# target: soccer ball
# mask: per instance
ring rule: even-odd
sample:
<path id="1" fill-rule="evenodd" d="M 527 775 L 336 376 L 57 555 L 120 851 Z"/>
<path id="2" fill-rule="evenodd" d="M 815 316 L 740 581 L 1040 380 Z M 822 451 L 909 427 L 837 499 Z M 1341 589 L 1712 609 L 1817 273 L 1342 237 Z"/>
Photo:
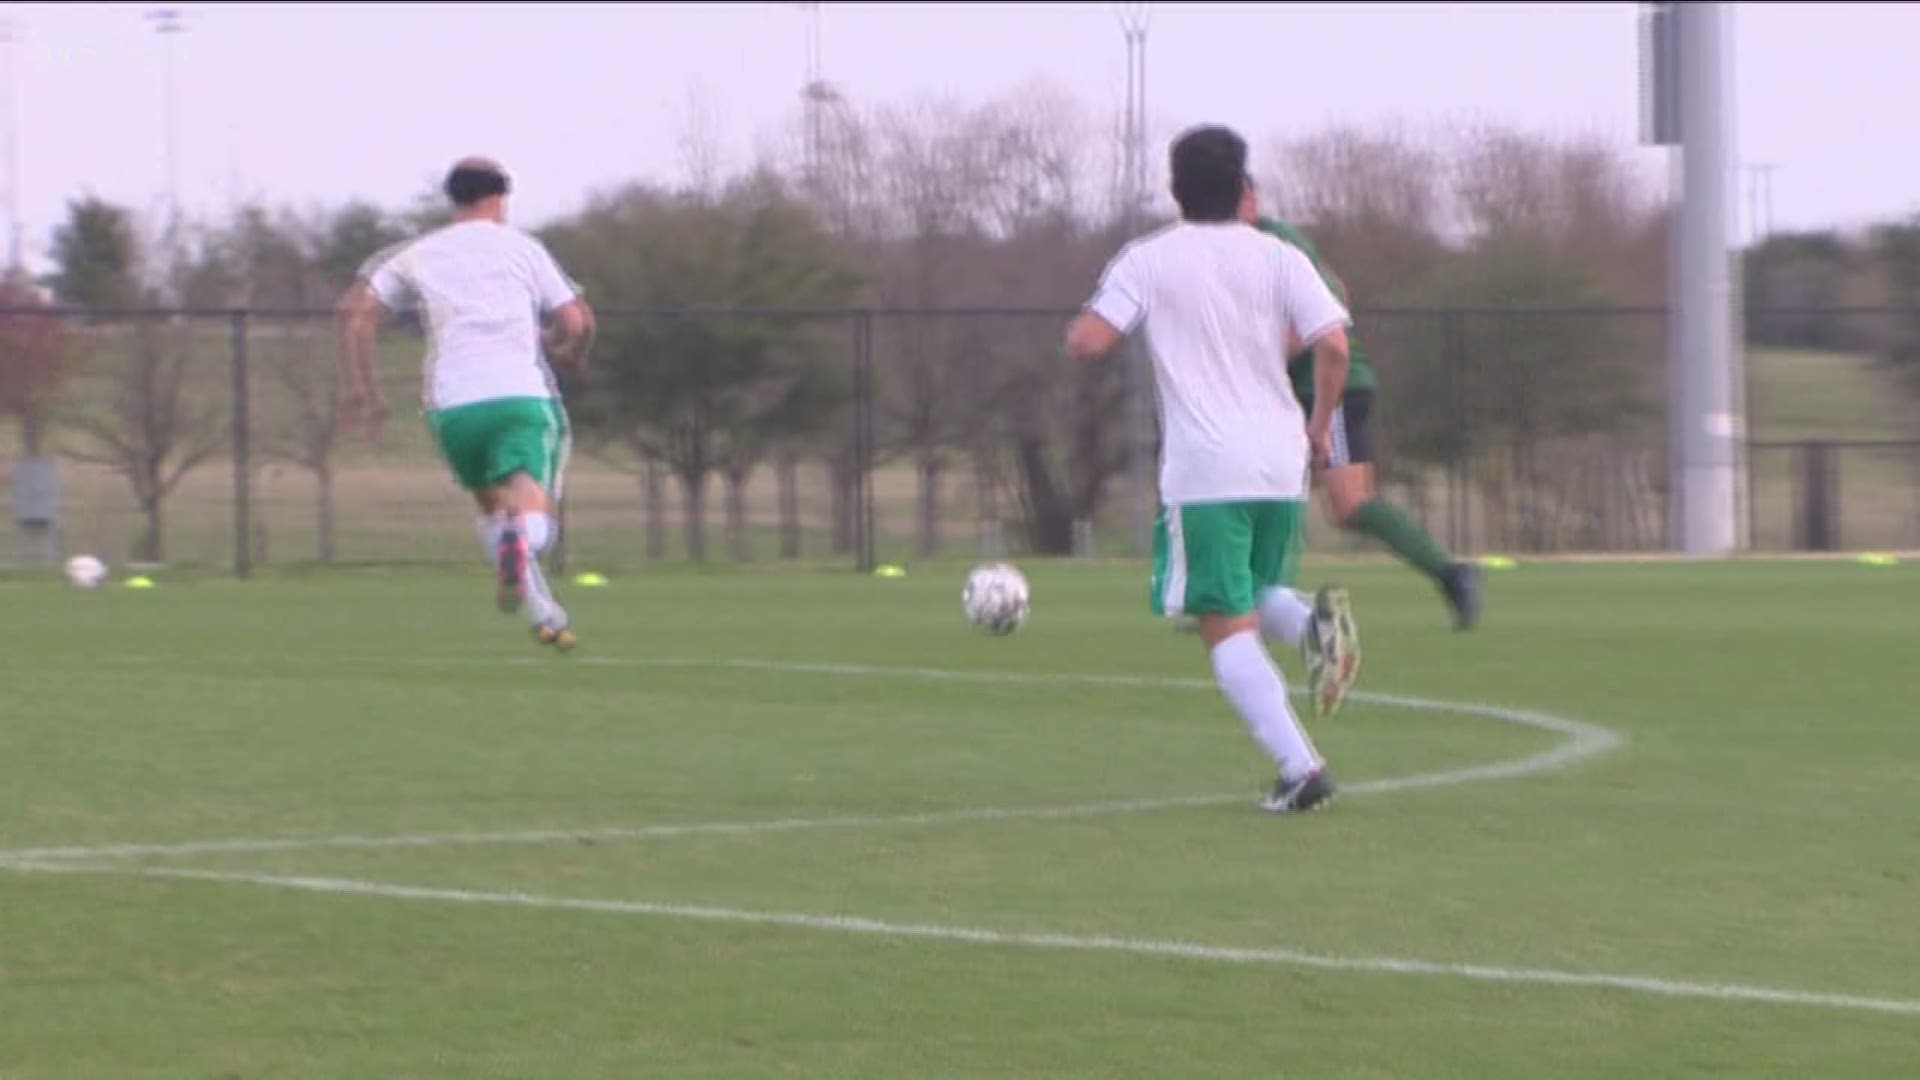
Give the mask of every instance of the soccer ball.
<path id="1" fill-rule="evenodd" d="M 75 588 L 90 589 L 99 587 L 106 580 L 107 568 L 101 560 L 91 555 L 79 555 L 71 558 L 65 563 L 64 571 L 67 579 Z"/>
<path id="2" fill-rule="evenodd" d="M 1005 563 L 979 565 L 970 573 L 963 591 L 963 610 L 968 620 L 979 629 L 994 635 L 1008 635 L 1024 625 L 1030 610 L 1030 588 L 1024 576 L 1017 568 Z"/>

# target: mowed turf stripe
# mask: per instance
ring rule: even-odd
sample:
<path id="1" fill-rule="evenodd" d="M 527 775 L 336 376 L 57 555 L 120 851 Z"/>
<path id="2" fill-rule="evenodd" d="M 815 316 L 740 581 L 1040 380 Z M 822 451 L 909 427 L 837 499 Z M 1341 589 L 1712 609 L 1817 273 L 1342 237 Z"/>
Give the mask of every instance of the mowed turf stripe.
<path id="1" fill-rule="evenodd" d="M 1053 807 L 1005 808 L 982 807 L 888 815 L 838 815 L 749 821 L 373 836 L 348 835 L 298 838 L 253 838 L 32 848 L 0 852 L 0 868 L 10 863 L 276 852 L 310 849 L 372 849 L 472 845 L 544 844 L 601 840 L 632 840 L 704 835 L 756 834 L 838 828 L 889 827 L 1058 819 L 1210 807 L 1252 799 L 1241 793 L 1104 801 Z M 1625 739 L 1608 728 L 1547 713 L 1489 704 L 1353 691 L 1348 700 L 1416 711 L 1473 717 L 1548 731 L 1566 737 L 1560 745 L 1516 759 L 1419 774 L 1342 783 L 1341 795 L 1362 795 L 1528 777 L 1564 768 L 1621 747 Z M 951 669 L 796 663 L 760 660 L 606 660 L 606 664 L 764 670 L 782 673 L 999 682 L 1029 682 L 1215 691 L 1214 684 L 1205 680 L 1102 675 L 997 673 Z M 422 663 L 465 663 L 461 661 L 414 661 Z"/>
<path id="2" fill-rule="evenodd" d="M 1694 982 L 1647 975 L 1597 973 L 1430 961 L 1410 958 L 1328 956 L 1281 948 L 1221 946 L 1189 942 L 989 929 L 886 921 L 855 916 L 765 911 L 633 900 L 569 898 L 522 893 L 435 888 L 327 877 L 165 868 L 126 869 L 122 867 L 24 863 L 11 865 L 13 870 L 59 874 L 133 874 L 141 877 L 255 886 L 312 893 L 452 904 L 511 906 L 542 910 L 669 918 L 996 947 L 1125 954 L 1185 961 L 1290 966 L 1331 972 L 1449 978 L 1504 984 L 1527 984 L 1734 1003 L 1830 1009 L 1920 1017 L 1920 1000 L 1893 999 L 1742 984 Z"/>

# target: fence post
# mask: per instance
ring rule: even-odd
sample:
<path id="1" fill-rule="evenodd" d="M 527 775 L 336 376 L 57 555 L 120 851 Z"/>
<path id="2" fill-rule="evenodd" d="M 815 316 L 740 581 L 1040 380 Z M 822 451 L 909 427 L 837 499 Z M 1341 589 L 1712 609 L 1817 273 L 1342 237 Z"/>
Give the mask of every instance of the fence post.
<path id="1" fill-rule="evenodd" d="M 1471 433 L 1471 398 L 1467 384 L 1466 331 L 1464 313 L 1450 310 L 1442 315 L 1442 347 L 1449 367 L 1455 428 L 1455 452 L 1448 473 L 1447 482 L 1449 513 L 1449 546 L 1464 555 L 1472 551 Z"/>
<path id="2" fill-rule="evenodd" d="M 251 477 L 250 456 L 250 404 L 247 312 L 234 310 L 229 316 L 231 341 L 232 449 L 234 497 L 235 547 L 235 573 L 243 580 L 249 577 L 252 567 Z"/>
<path id="3" fill-rule="evenodd" d="M 864 309 L 856 313 L 854 360 L 856 476 L 855 537 L 857 569 L 870 574 L 877 566 L 875 527 L 874 459 L 875 453 L 873 365 L 873 311 Z"/>
<path id="4" fill-rule="evenodd" d="M 1805 550 L 1825 552 L 1838 550 L 1839 540 L 1834 509 L 1837 504 L 1838 477 L 1834 465 L 1833 447 L 1826 442 L 1808 441 L 1801 445 L 1802 476 L 1801 487 L 1801 533 Z"/>

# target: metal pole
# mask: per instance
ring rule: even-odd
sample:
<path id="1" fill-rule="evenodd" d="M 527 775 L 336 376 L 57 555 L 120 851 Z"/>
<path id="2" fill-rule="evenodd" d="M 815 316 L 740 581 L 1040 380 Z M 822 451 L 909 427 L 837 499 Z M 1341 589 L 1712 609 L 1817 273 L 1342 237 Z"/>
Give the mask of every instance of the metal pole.
<path id="1" fill-rule="evenodd" d="M 1129 239 L 1143 228 L 1148 199 L 1147 188 L 1146 41 L 1151 4 L 1142 2 L 1115 4 L 1127 49 L 1127 99 L 1124 123 L 1124 206 L 1122 219 Z M 1133 492 L 1133 555 L 1144 556 L 1150 548 L 1155 510 L 1153 464 L 1154 423 L 1153 412 L 1154 391 L 1151 358 L 1137 336 L 1126 348 L 1129 427 L 1129 470 Z"/>
<path id="2" fill-rule="evenodd" d="M 1473 550 L 1472 425 L 1472 404 L 1469 384 L 1465 316 L 1458 311 L 1444 315 L 1441 335 L 1452 376 L 1450 382 L 1454 409 L 1457 441 L 1454 459 L 1448 471 L 1449 507 L 1449 543 L 1455 550 L 1470 554 Z"/>
<path id="3" fill-rule="evenodd" d="M 185 31 L 185 12 L 177 8 L 161 8 L 147 12 L 165 43 L 165 119 L 164 123 L 167 214 L 166 239 L 168 255 L 177 262 L 179 258 L 180 200 L 178 145 L 178 109 L 177 36 Z"/>
<path id="4" fill-rule="evenodd" d="M 1675 228 L 1671 284 L 1674 318 L 1672 331 L 1670 449 L 1674 512 L 1672 537 L 1681 552 L 1700 555 L 1729 553 L 1740 547 L 1738 449 L 1745 428 L 1737 388 L 1738 357 L 1734 334 L 1734 266 L 1728 243 L 1735 160 L 1726 36 L 1727 6 L 1722 2 L 1698 2 L 1673 5 L 1677 42 L 1679 109 L 1682 149 L 1679 162 L 1681 197 Z"/>
<path id="5" fill-rule="evenodd" d="M 8 233 L 7 240 L 7 264 L 10 271 L 18 271 L 22 268 L 24 228 L 21 215 L 21 171 L 19 137 L 20 116 L 17 65 L 18 27 L 12 19 L 0 20 L 0 31 L 6 47 L 6 94 L 5 143 Z"/>
<path id="6" fill-rule="evenodd" d="M 245 312 L 234 312 L 230 317 L 232 371 L 231 375 L 233 466 L 236 574 L 242 579 L 249 578 L 252 566 L 251 535 L 250 403 L 248 349 L 248 320 Z"/>
<path id="7" fill-rule="evenodd" d="M 856 445 L 858 490 L 856 541 L 858 569 L 870 574 L 877 566 L 873 477 L 875 446 L 874 419 L 874 391 L 872 346 L 874 317 L 872 311 L 862 311 L 857 315 L 855 356 L 856 372 Z"/>

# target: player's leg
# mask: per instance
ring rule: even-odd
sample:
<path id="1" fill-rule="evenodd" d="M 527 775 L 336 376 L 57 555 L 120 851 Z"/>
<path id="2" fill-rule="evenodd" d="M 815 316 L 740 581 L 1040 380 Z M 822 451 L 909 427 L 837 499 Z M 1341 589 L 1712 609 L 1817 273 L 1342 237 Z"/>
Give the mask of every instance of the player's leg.
<path id="1" fill-rule="evenodd" d="M 506 525 L 506 505 L 504 496 L 490 474 L 490 442 L 493 436 L 492 414 L 486 403 L 454 407 L 429 413 L 427 420 L 439 450 L 461 488 L 470 494 L 476 505 L 474 529 L 488 564 L 498 567 L 501 538 Z M 510 612 L 519 608 L 519 593 L 502 589 L 500 600 L 502 609 Z"/>
<path id="2" fill-rule="evenodd" d="M 1277 641 L 1305 652 L 1315 645 L 1315 609 L 1313 596 L 1294 587 L 1305 542 L 1305 515 L 1297 513 L 1293 515 L 1293 534 L 1283 546 L 1266 550 L 1255 549 L 1254 557 L 1255 595 L 1262 633 L 1271 641 Z M 1270 543 L 1272 537 L 1262 537 Z"/>
<path id="3" fill-rule="evenodd" d="M 503 593 L 516 592 L 523 598 L 530 623 L 541 642 L 570 648 L 573 640 L 567 613 L 554 597 L 540 562 L 557 538 L 555 505 L 566 454 L 567 428 L 565 417 L 555 402 L 528 399 L 500 403 L 499 422 L 490 441 L 488 472 L 499 491 L 505 514 L 498 561 Z"/>
<path id="4" fill-rule="evenodd" d="M 1360 666 L 1359 637 L 1347 590 L 1334 584 L 1323 587 L 1310 597 L 1295 588 L 1305 545 L 1306 504 L 1304 500 L 1266 502 L 1255 505 L 1252 570 L 1262 630 L 1269 637 L 1303 649 L 1307 663 L 1308 677 L 1317 716 L 1333 716 L 1356 680 Z"/>
<path id="5" fill-rule="evenodd" d="M 1292 710 L 1283 675 L 1266 648 L 1259 629 L 1253 594 L 1252 552 L 1254 540 L 1253 516 L 1248 504 L 1227 503 L 1169 507 L 1163 513 L 1155 536 L 1154 611 L 1165 616 L 1195 615 L 1222 693 L 1275 764 L 1280 777 L 1262 807 L 1277 812 L 1313 809 L 1332 793 L 1321 759 Z"/>
<path id="6" fill-rule="evenodd" d="M 498 489 L 489 487 L 481 490 L 470 492 L 476 504 L 476 514 L 474 522 L 475 533 L 484 559 L 490 564 L 496 560 L 500 534 L 505 525 L 504 501 Z"/>
<path id="7" fill-rule="evenodd" d="M 1426 575 L 1443 592 L 1459 629 L 1469 629 L 1477 622 L 1479 606 L 1478 573 L 1472 565 L 1455 560 L 1408 512 L 1377 493 L 1371 420 L 1372 391 L 1347 391 L 1334 417 L 1333 460 L 1320 477 L 1324 511 L 1338 526 L 1370 537 L 1384 544 L 1404 562 Z"/>

